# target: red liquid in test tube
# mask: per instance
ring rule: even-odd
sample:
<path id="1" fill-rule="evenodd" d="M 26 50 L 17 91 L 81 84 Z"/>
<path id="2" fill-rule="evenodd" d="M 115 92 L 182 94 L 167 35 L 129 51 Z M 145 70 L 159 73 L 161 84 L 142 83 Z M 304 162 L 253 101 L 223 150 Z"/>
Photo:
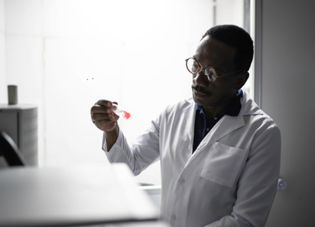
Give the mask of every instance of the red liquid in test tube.
<path id="1" fill-rule="evenodd" d="M 114 113 L 124 118 L 125 119 L 129 119 L 131 115 L 130 114 L 130 113 L 126 111 L 121 107 L 116 104 L 113 103 L 112 105 L 112 109 Z"/>

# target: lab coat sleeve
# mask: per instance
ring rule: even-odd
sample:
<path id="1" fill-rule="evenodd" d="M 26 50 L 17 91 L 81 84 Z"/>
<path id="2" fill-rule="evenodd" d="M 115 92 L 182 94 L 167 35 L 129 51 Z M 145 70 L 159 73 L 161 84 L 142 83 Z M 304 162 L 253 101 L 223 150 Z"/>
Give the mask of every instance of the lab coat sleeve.
<path id="1" fill-rule="evenodd" d="M 144 133 L 137 137 L 137 138 L 133 143 L 129 145 L 122 131 L 119 129 L 119 135 L 115 143 L 109 151 L 107 151 L 106 139 L 103 136 L 103 145 L 102 147 L 110 163 L 126 163 L 132 171 L 134 175 L 138 175 L 151 164 L 157 160 L 159 156 L 159 124 L 157 119 L 156 121 L 152 121 L 151 125 Z"/>
<path id="2" fill-rule="evenodd" d="M 253 142 L 244 168 L 238 181 L 237 198 L 231 215 L 225 216 L 213 223 L 206 225 L 206 227 L 264 227 L 277 191 L 277 182 L 279 177 L 280 165 L 281 141 L 280 131 L 276 125 L 271 125 L 259 135 L 257 135 Z"/>

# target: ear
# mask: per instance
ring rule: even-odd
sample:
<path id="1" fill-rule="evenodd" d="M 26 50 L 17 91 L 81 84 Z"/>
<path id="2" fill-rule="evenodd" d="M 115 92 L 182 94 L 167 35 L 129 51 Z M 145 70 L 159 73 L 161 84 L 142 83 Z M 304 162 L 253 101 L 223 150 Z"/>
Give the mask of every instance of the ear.
<path id="1" fill-rule="evenodd" d="M 243 87 L 243 86 L 246 82 L 249 76 L 249 73 L 247 72 L 245 72 L 239 75 L 238 76 L 238 77 L 236 85 L 236 90 L 238 90 Z"/>

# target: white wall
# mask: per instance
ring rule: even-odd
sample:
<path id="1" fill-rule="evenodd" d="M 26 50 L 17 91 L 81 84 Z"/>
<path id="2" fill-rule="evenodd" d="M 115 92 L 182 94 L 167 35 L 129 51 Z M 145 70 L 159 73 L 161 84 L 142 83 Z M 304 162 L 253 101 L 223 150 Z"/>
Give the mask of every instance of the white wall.
<path id="1" fill-rule="evenodd" d="M 212 1 L 206 0 L 164 0 L 156 1 L 138 0 L 134 1 L 122 0 L 112 1 L 94 0 L 3 0 L 5 16 L 5 55 L 6 77 L 1 77 L 9 84 L 18 84 L 19 103 L 31 103 L 39 106 L 39 165 L 44 166 L 56 165 L 109 164 L 101 149 L 102 133 L 90 122 L 90 108 L 99 99 L 110 99 L 127 108 L 133 114 L 128 121 L 120 120 L 119 124 L 128 139 L 132 140 L 147 127 L 151 120 L 157 117 L 160 112 L 168 104 L 191 96 L 191 76 L 186 69 L 184 60 L 192 55 L 201 37 L 213 24 Z M 225 12 L 223 8 L 229 6 L 229 12 L 237 12 L 220 23 L 233 23 L 242 26 L 242 1 L 220 0 L 226 5 L 220 7 L 223 17 Z M 142 173 L 138 178 L 141 182 L 152 183 L 159 183 L 159 162 Z"/>
<path id="2" fill-rule="evenodd" d="M 7 103 L 7 89 L 5 69 L 5 11 L 4 0 L 0 0 L 0 103 Z"/>
<path id="3" fill-rule="evenodd" d="M 117 102 L 131 112 L 131 117 L 128 121 L 120 120 L 119 124 L 126 137 L 131 141 L 141 132 L 145 129 L 152 119 L 156 118 L 160 111 L 169 103 L 190 95 L 190 78 L 184 66 L 184 59 L 191 55 L 194 45 L 205 30 L 212 25 L 211 16 L 205 5 L 210 4 L 203 0 L 198 0 L 199 4 L 191 8 L 192 0 L 183 2 L 178 0 L 150 1 L 143 0 L 131 1 L 124 1 L 47 1 L 43 1 L 44 45 L 45 67 L 44 72 L 45 80 L 46 136 L 46 165 L 66 165 L 87 163 L 92 164 L 108 164 L 101 148 L 102 133 L 91 122 L 89 114 L 90 107 L 99 99 L 109 99 Z M 137 179 L 142 182 L 160 184 L 159 162 L 142 173 Z M 203 18 L 204 23 L 194 23 L 198 19 L 191 19 L 197 14 Z"/>
<path id="4" fill-rule="evenodd" d="M 263 0 L 262 5 L 262 99 L 262 109 L 275 119 L 281 130 L 282 138 L 282 149 L 281 176 L 287 183 L 287 189 L 278 192 L 268 221 L 267 227 L 290 227 L 303 226 L 308 227 L 315 226 L 314 214 L 315 210 L 315 182 L 314 178 L 315 168 L 314 162 L 315 158 L 314 138 L 315 120 L 315 107 L 314 103 L 315 91 L 314 87 L 315 81 L 314 71 L 315 55 L 315 28 L 314 24 L 315 18 L 314 10 L 315 6 L 315 1 L 277 0 Z"/>
<path id="5" fill-rule="evenodd" d="M 99 99 L 108 99 L 116 101 L 131 111 L 132 117 L 127 121 L 120 120 L 120 125 L 127 137 L 131 140 L 149 124 L 167 104 L 191 95 L 191 75 L 186 71 L 184 59 L 192 55 L 203 33 L 212 26 L 211 1 L 203 0 L 194 1 L 168 0 L 151 2 L 143 0 L 131 1 L 119 0 L 115 1 L 59 0 L 4 0 L 6 51 L 5 59 L 6 69 L 6 83 L 17 84 L 19 88 L 19 103 L 28 103 L 37 104 L 39 108 L 39 165 L 108 164 L 101 148 L 102 134 L 91 122 L 89 114 L 91 106 Z M 140 175 L 148 183 L 160 183 L 159 175 L 153 174 L 159 172 L 157 164 Z M 146 103 L 155 103 L 149 109 Z M 135 11 L 143 8 L 147 10 Z"/>
<path id="6" fill-rule="evenodd" d="M 228 0 L 217 0 L 216 3 L 217 13 L 216 24 L 228 24 L 232 23 L 241 27 L 245 26 L 244 25 L 244 0 L 232 0 L 234 1 Z"/>

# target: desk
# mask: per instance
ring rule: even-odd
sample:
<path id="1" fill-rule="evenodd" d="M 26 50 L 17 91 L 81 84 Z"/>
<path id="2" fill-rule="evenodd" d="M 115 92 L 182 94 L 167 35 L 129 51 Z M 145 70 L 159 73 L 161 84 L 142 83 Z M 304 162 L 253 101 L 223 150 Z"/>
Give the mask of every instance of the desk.
<path id="1" fill-rule="evenodd" d="M 134 180 L 131 172 L 125 164 L 114 164 L 110 166 L 98 167 L 51 167 L 47 168 L 27 167 L 11 168 L 0 170 L 0 226 L 62 226 L 91 225 L 111 223 L 127 223 L 141 221 L 154 221 L 158 219 L 159 215 L 158 209 L 152 202 L 146 193 L 140 190 L 139 187 Z"/>

